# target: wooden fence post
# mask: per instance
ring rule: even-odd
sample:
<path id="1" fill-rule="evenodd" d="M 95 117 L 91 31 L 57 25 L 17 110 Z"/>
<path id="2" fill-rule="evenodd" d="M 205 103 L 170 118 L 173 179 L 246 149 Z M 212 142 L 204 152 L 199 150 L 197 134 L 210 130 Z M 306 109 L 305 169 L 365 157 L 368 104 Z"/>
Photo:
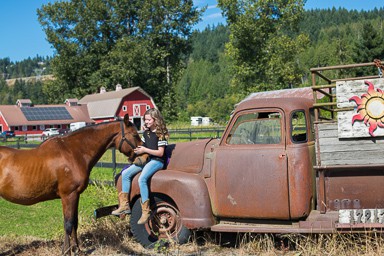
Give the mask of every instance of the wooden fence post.
<path id="1" fill-rule="evenodd" d="M 115 174 L 117 166 L 116 161 L 116 148 L 112 148 L 112 163 L 114 172 Z"/>

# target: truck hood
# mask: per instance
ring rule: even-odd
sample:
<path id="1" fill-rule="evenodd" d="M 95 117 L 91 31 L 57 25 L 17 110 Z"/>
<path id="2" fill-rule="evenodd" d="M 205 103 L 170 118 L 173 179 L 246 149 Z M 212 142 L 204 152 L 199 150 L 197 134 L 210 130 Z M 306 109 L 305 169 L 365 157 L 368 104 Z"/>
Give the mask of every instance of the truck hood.
<path id="1" fill-rule="evenodd" d="M 174 144 L 167 145 L 166 152 L 168 163 L 166 170 L 173 170 L 186 172 L 191 173 L 198 173 L 202 170 L 206 153 L 210 152 L 213 145 L 219 143 L 219 140 L 215 139 L 205 139 L 188 142 L 181 142 Z"/>

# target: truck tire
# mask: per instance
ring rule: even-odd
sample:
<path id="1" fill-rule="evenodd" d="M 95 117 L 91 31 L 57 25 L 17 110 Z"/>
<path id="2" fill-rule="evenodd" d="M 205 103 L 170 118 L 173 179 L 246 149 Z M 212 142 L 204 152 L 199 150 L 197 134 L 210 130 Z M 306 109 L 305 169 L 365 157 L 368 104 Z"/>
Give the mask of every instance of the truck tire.
<path id="1" fill-rule="evenodd" d="M 151 215 L 147 222 L 142 225 L 137 224 L 137 223 L 141 216 L 142 211 L 141 210 L 140 198 L 133 204 L 130 220 L 131 231 L 136 240 L 142 244 L 145 248 L 153 248 L 156 243 L 166 243 L 171 239 L 180 244 L 187 243 L 191 235 L 191 231 L 182 225 L 182 219 L 179 211 L 170 198 L 158 195 L 151 199 Z"/>

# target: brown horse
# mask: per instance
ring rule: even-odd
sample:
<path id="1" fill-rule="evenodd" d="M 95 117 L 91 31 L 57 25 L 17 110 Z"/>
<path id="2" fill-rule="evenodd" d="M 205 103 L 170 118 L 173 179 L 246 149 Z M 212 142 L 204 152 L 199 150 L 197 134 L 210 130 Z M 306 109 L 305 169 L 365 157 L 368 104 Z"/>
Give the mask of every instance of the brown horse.
<path id="1" fill-rule="evenodd" d="M 127 114 L 123 120 L 89 126 L 64 136 L 52 137 L 34 149 L 28 150 L 19 150 L 6 147 L 0 147 L 0 197 L 17 204 L 30 205 L 43 201 L 61 198 L 64 220 L 65 239 L 63 249 L 63 254 L 70 254 L 73 250 L 76 254 L 79 250 L 77 237 L 78 219 L 78 207 L 80 195 L 87 187 L 91 170 L 108 148 L 115 147 L 132 160 L 135 156 L 132 148 L 142 144 L 135 126 L 130 121 Z"/>

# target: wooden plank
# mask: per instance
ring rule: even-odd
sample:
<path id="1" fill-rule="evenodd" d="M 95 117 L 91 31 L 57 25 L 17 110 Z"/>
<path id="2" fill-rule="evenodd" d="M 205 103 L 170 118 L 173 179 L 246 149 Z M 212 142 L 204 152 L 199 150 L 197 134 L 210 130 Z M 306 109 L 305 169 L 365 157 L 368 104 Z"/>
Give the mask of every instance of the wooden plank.
<path id="1" fill-rule="evenodd" d="M 331 160 L 322 160 L 321 164 L 322 166 L 339 165 L 359 165 L 378 164 L 383 164 L 383 161 L 379 162 L 381 161 L 374 162 L 376 161 L 368 161 L 365 159 L 355 159 L 353 162 L 348 160 L 349 159 L 333 159 Z"/>
<path id="2" fill-rule="evenodd" d="M 324 160 L 330 159 L 330 160 L 334 159 L 336 160 L 341 159 L 345 159 L 349 161 L 351 160 L 351 161 L 355 159 L 366 159 L 367 161 L 371 161 L 377 163 L 377 161 L 384 162 L 382 159 L 382 154 L 383 156 L 384 151 L 368 151 L 364 152 L 360 151 L 361 152 L 353 151 L 343 151 L 341 152 L 327 152 L 321 153 L 322 158 L 322 162 Z"/>
<path id="3" fill-rule="evenodd" d="M 338 134 L 337 125 L 336 128 L 333 130 L 319 130 L 319 138 L 338 138 Z"/>
<path id="4" fill-rule="evenodd" d="M 320 154 L 319 158 L 322 166 L 329 165 L 353 165 L 376 164 L 384 164 L 384 137 L 364 138 L 338 138 L 338 126 L 336 122 L 334 123 L 317 124 L 319 137 L 317 144 L 319 146 Z"/>
<path id="5" fill-rule="evenodd" d="M 381 147 L 382 147 L 384 143 L 384 141 L 381 137 L 381 139 L 374 139 L 366 138 L 368 139 L 350 140 L 340 139 L 333 137 L 322 137 L 321 139 L 320 137 L 320 141 L 319 145 L 321 146 L 334 145 L 368 145 L 374 147 L 377 145 Z"/>
<path id="6" fill-rule="evenodd" d="M 340 145 L 336 144 L 328 145 L 330 144 L 325 144 L 324 146 L 320 145 L 321 151 L 321 153 L 338 152 L 351 151 L 355 151 L 360 152 L 364 151 L 370 152 L 368 151 L 378 152 L 376 151 L 383 152 L 383 157 L 384 155 L 384 148 L 383 150 L 384 145 L 382 144 L 377 144 L 373 146 L 369 144 L 364 144 L 360 145 L 356 144 L 342 144 Z"/>

